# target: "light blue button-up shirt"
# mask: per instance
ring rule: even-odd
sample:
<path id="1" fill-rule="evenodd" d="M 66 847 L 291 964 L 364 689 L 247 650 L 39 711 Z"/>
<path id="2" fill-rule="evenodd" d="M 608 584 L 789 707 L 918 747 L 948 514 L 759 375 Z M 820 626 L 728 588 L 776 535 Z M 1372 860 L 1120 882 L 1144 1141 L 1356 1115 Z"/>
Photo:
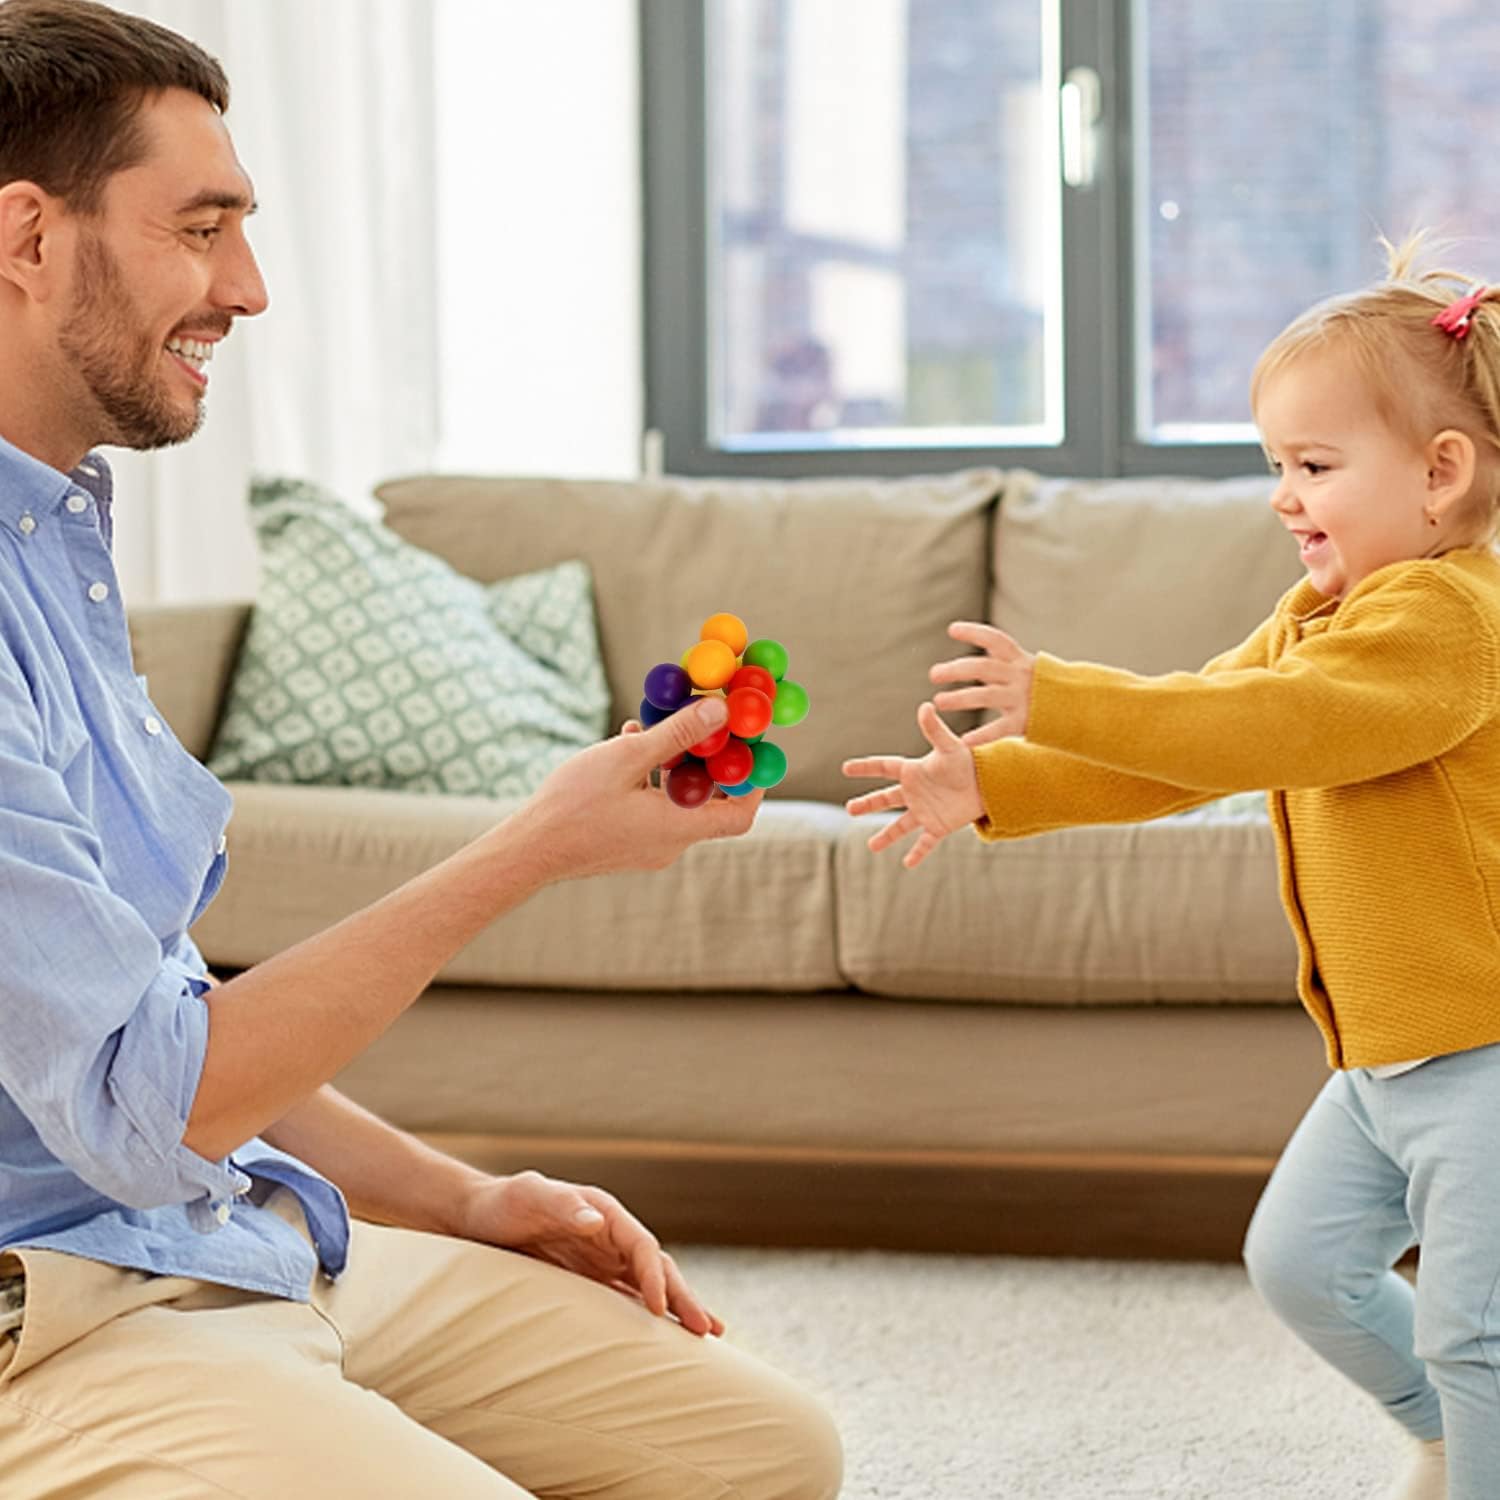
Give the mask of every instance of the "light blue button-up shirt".
<path id="1" fill-rule="evenodd" d="M 0 1248 L 44 1247 L 151 1273 L 182 1275 L 305 1301 L 316 1269 L 335 1276 L 346 1263 L 350 1221 L 340 1192 L 310 1168 L 255 1138 L 221 1161 L 208 1161 L 181 1143 L 200 1078 L 208 1036 L 205 965 L 187 931 L 216 893 L 225 872 L 224 831 L 233 805 L 227 791 L 176 740 L 133 671 L 127 628 L 111 554 L 110 479 L 105 460 L 94 455 L 66 476 L 0 440 Z M 317 1252 L 286 1222 L 246 1197 L 254 1177 L 288 1186 L 301 1201 Z"/>

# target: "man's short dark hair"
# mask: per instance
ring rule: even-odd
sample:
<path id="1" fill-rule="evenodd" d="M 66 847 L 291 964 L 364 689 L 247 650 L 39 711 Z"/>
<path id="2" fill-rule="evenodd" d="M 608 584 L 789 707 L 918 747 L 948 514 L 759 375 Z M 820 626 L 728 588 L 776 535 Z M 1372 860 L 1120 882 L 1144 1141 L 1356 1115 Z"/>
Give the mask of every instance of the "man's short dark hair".
<path id="1" fill-rule="evenodd" d="M 167 28 L 89 0 L 0 0 L 0 184 L 30 180 L 80 213 L 97 212 L 109 177 L 144 160 L 148 144 L 138 116 L 143 105 L 166 89 L 178 88 L 197 93 L 222 114 L 228 107 L 229 85 L 221 65 L 201 48 Z"/>

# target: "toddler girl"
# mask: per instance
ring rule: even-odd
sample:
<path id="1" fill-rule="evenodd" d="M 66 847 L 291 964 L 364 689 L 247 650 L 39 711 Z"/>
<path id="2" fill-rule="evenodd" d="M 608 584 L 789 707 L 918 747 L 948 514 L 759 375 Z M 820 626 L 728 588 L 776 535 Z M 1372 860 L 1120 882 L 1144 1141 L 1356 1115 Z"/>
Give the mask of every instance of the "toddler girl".
<path id="1" fill-rule="evenodd" d="M 903 863 L 916 866 L 950 833 L 972 821 L 983 839 L 1016 838 L 1072 824 L 1145 820 L 1245 789 L 1268 789 L 1284 905 L 1300 946 L 1299 994 L 1324 1037 L 1333 1074 L 1288 1144 L 1257 1209 L 1244 1248 L 1251 1279 L 1270 1305 L 1313 1349 L 1370 1393 L 1413 1437 L 1412 1456 L 1390 1500 L 1496 1500 L 1500 1495 L 1500 556 L 1500 292 L 1447 272 L 1416 269 L 1420 236 L 1393 250 L 1387 280 L 1306 311 L 1266 348 L 1251 378 L 1251 405 L 1277 482 L 1270 502 L 1298 548 L 1307 573 L 1248 640 L 1195 672 L 1152 677 L 1030 653 L 989 625 L 956 622 L 949 634 L 981 652 L 932 667 L 932 681 L 949 685 L 917 714 L 931 752 L 919 758 L 876 756 L 845 762 L 845 774 L 895 783 L 849 801 L 849 811 L 904 810 L 868 842 L 876 852 L 916 833 Z M 960 739 L 937 712 L 974 707 L 995 717 Z M 1422 1247 L 1416 1290 L 1392 1268 L 1414 1243 Z"/>

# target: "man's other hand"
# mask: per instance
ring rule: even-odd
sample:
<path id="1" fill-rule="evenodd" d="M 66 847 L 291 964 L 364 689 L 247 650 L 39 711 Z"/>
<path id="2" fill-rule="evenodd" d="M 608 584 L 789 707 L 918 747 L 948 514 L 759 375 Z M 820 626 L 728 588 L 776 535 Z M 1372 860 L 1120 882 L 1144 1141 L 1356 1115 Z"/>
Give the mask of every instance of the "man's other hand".
<path id="1" fill-rule="evenodd" d="M 671 1315 L 694 1335 L 722 1334 L 725 1325 L 697 1300 L 672 1259 L 652 1233 L 610 1194 L 598 1188 L 559 1180 L 528 1170 L 514 1175 L 487 1179 L 470 1191 L 459 1231 L 468 1238 L 527 1254 L 601 1283 L 641 1302 L 653 1315 Z"/>

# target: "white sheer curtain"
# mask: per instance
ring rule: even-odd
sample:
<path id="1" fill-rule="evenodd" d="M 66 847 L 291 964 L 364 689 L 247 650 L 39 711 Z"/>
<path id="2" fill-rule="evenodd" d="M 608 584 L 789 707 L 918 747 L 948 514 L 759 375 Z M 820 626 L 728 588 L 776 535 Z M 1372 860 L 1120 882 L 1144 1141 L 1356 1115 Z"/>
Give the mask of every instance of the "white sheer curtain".
<path id="1" fill-rule="evenodd" d="M 204 431 L 183 447 L 145 455 L 109 453 L 117 474 L 117 556 L 128 601 L 252 597 L 257 577 L 255 546 L 244 507 L 252 471 L 292 474 L 318 480 L 357 503 L 382 476 L 431 466 L 436 449 L 439 399 L 435 273 L 433 12 L 430 5 L 391 0 L 118 0 L 116 4 L 177 29 L 214 53 L 229 73 L 233 93 L 227 121 L 261 206 L 249 229 L 271 292 L 269 312 L 240 326 L 214 359 Z"/>
<path id="2" fill-rule="evenodd" d="M 641 305 L 642 245 L 636 4 L 619 0 L 437 0 L 438 235 L 441 401 L 440 465 L 451 470 L 623 478 L 639 471 L 643 409 Z"/>

